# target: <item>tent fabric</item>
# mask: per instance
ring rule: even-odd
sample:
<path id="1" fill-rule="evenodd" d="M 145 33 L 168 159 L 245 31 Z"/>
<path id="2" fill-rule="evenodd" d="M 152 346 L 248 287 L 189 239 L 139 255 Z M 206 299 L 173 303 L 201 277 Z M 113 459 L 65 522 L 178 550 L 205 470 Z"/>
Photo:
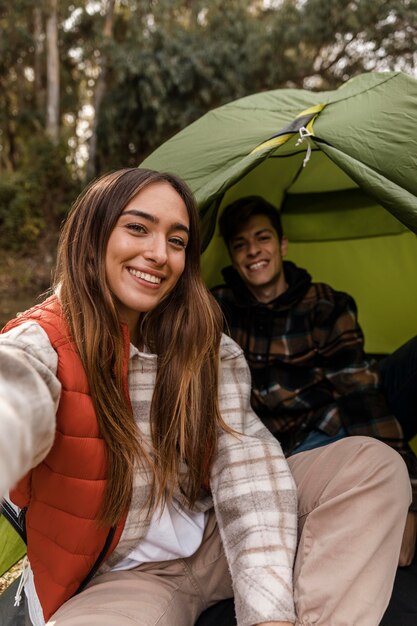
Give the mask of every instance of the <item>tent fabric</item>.
<path id="1" fill-rule="evenodd" d="M 382 177 L 373 189 L 376 198 L 386 196 L 383 181 L 398 189 L 394 209 L 409 228 L 417 232 L 417 209 L 409 207 L 406 200 L 408 195 L 417 196 L 415 120 L 417 101 L 417 81 L 401 72 L 366 73 L 350 80 L 337 90 L 322 92 L 288 89 L 264 92 L 243 98 L 213 110 L 179 133 L 155 151 L 143 162 L 143 166 L 174 171 L 188 181 L 195 194 L 202 211 L 239 178 L 283 146 L 265 147 L 263 151 L 253 150 L 293 122 L 305 109 L 318 104 L 324 105 L 314 124 L 314 140 L 321 142 L 320 151 L 326 143 L 337 152 L 333 155 L 358 166 L 356 178 L 365 185 L 371 172 Z M 329 180 L 322 184 L 331 185 L 333 181 Z M 303 147 L 299 146 L 298 151 L 303 152 Z"/>
<path id="2" fill-rule="evenodd" d="M 0 576 L 2 576 L 18 561 L 23 557 L 26 552 L 26 545 L 4 516 L 0 515 Z"/>
<path id="3" fill-rule="evenodd" d="M 354 77 L 337 90 L 317 92 L 293 89 L 280 89 L 247 96 L 211 111 L 160 146 L 140 165 L 158 170 L 174 172 L 188 182 L 199 204 L 203 241 L 202 268 L 204 277 L 209 287 L 221 282 L 221 269 L 230 262 L 227 251 L 218 233 L 217 218 L 226 204 L 245 195 L 260 194 L 281 211 L 285 231 L 290 241 L 288 258 L 306 267 L 316 280 L 330 283 L 334 288 L 350 292 L 358 303 L 360 322 L 365 331 L 367 351 L 374 353 L 389 353 L 417 333 L 417 293 L 413 271 L 417 264 L 417 136 L 415 129 L 417 114 L 417 80 L 401 72 L 370 73 Z"/>

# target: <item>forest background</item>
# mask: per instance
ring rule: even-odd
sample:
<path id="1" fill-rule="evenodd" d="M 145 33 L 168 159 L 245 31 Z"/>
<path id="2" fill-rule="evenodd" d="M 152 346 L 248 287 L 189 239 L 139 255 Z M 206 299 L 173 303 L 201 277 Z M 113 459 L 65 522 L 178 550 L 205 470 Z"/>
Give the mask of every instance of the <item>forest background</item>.
<path id="1" fill-rule="evenodd" d="M 127 166 L 136 166 L 156 147 L 209 110 L 240 97 L 260 91 L 286 87 L 319 90 L 336 88 L 354 75 L 367 71 L 401 70 L 417 76 L 417 0 L 36 0 L 0 0 L 0 306 L 5 312 L 8 302 L 11 314 L 16 300 L 33 298 L 49 286 L 59 228 L 74 198 L 88 181 L 106 171 Z"/>

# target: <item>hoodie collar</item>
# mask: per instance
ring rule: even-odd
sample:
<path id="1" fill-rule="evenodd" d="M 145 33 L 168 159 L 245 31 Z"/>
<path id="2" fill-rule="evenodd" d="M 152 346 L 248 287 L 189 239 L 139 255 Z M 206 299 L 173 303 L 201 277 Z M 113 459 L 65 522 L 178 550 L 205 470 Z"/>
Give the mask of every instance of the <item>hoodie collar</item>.
<path id="1" fill-rule="evenodd" d="M 228 287 L 232 290 L 237 302 L 241 306 L 265 306 L 274 308 L 280 306 L 290 306 L 299 301 L 305 294 L 311 285 L 312 279 L 310 274 L 305 269 L 300 268 L 290 261 L 284 261 L 284 272 L 288 287 L 283 293 L 269 303 L 262 303 L 258 301 L 237 272 L 231 265 L 222 270 L 223 277 Z"/>

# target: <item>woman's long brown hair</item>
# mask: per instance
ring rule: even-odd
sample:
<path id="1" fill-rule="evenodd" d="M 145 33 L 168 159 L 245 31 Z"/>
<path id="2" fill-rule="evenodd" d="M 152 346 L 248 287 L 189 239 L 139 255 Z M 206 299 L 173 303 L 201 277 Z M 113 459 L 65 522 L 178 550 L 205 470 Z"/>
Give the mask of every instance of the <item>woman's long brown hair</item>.
<path id="1" fill-rule="evenodd" d="M 217 393 L 219 349 L 222 325 L 221 314 L 204 284 L 200 274 L 200 244 L 198 212 L 192 195 L 185 183 L 174 175 L 142 169 L 132 168 L 105 175 L 90 185 L 75 202 L 61 233 L 54 282 L 73 338 L 86 372 L 101 434 L 107 445 L 108 477 L 106 494 L 100 516 L 102 524 L 115 525 L 130 504 L 134 467 L 137 462 L 148 467 L 152 477 L 149 512 L 166 499 L 180 482 L 181 468 L 185 462 L 188 468 L 186 485 L 181 484 L 190 506 L 195 502 L 207 477 L 216 447 L 218 428 L 225 426 L 219 412 Z M 141 324 L 141 339 L 158 357 L 157 377 L 151 407 L 151 428 L 153 449 L 150 453 L 143 443 L 132 413 L 122 369 L 125 356 L 122 329 L 114 300 L 107 283 L 105 271 L 105 256 L 109 237 L 123 209 L 141 189 L 155 182 L 166 182 L 176 190 L 186 205 L 190 223 L 190 236 L 186 251 L 185 269 L 175 287 L 157 307 L 144 315 Z"/>

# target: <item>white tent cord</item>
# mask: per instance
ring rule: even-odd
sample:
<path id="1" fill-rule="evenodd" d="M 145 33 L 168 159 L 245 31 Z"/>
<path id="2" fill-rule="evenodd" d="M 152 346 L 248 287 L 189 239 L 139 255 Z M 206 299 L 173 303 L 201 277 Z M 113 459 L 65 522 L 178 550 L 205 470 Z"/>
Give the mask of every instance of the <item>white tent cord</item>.
<path id="1" fill-rule="evenodd" d="M 300 145 L 302 142 L 306 141 L 307 143 L 307 148 L 306 155 L 303 161 L 303 168 L 305 167 L 309 160 L 312 152 L 311 141 L 309 138 L 313 135 L 307 128 L 303 126 L 299 130 L 300 137 L 299 138 L 296 143 L 296 146 Z"/>

